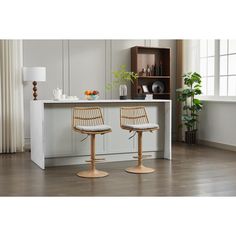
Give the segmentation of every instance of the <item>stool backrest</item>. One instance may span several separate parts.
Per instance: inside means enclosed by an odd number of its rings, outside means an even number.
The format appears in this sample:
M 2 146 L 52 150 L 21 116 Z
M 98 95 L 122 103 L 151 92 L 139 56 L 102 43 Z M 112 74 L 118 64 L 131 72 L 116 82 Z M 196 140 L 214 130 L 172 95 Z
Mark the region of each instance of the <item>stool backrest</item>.
M 77 126 L 77 125 L 84 126 L 90 126 L 103 125 L 104 123 L 103 117 L 102 115 L 101 108 L 99 107 L 74 107 L 73 110 L 73 120 L 72 122 L 73 128 Z
M 141 106 L 136 106 L 134 107 L 121 107 L 120 110 L 120 126 L 128 125 L 139 124 L 149 123 L 145 107 Z

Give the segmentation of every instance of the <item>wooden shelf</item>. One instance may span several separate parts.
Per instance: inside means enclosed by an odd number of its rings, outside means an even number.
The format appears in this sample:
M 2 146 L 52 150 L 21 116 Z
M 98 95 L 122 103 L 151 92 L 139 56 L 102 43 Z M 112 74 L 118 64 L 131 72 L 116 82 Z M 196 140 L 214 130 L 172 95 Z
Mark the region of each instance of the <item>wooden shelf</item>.
M 171 52 L 170 48 L 160 48 L 137 46 L 131 48 L 131 70 L 136 73 L 141 74 L 135 82 L 131 86 L 131 97 L 133 98 L 137 97 L 140 92 L 143 94 L 153 94 L 153 99 L 170 99 L 171 89 L 171 76 L 170 78 L 171 73 L 170 66 L 171 56 Z M 157 80 L 161 81 L 164 85 L 164 93 L 152 93 L 152 87 L 153 83 L 157 81 Z M 141 71 L 148 70 L 150 67 L 150 72 L 153 76 L 148 76 L 142 75 Z M 150 93 L 144 93 L 143 90 L 146 85 Z
M 160 95 L 170 95 L 170 93 L 159 93 L 145 92 L 141 93 L 143 94 L 147 94 Z
M 170 93 L 153 93 L 153 95 L 170 95 Z
M 138 76 L 139 79 L 170 79 L 170 76 Z

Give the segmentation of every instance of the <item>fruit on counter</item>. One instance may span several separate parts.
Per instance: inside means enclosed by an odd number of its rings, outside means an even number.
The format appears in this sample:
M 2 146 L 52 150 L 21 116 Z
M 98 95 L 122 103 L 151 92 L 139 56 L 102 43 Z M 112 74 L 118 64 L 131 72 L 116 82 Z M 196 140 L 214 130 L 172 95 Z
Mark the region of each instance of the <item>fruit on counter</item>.
M 88 90 L 86 90 L 85 93 L 85 95 L 90 95 L 92 91 Z
M 98 95 L 99 93 L 99 91 L 95 90 L 87 90 L 83 93 L 86 95 Z

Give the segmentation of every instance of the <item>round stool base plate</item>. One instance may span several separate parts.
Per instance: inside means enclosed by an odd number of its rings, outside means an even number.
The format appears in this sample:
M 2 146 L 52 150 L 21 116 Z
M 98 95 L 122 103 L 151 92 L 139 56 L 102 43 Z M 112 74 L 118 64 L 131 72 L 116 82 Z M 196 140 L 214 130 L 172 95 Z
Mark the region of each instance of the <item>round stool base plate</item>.
M 131 167 L 127 168 L 126 171 L 126 172 L 130 173 L 139 174 L 143 174 L 152 173 L 156 170 L 155 169 L 143 166 L 142 164 L 141 166 Z
M 104 177 L 110 175 L 107 172 L 101 171 L 94 169 L 96 170 L 93 170 L 81 171 L 77 173 L 77 176 L 85 178 L 95 178 Z

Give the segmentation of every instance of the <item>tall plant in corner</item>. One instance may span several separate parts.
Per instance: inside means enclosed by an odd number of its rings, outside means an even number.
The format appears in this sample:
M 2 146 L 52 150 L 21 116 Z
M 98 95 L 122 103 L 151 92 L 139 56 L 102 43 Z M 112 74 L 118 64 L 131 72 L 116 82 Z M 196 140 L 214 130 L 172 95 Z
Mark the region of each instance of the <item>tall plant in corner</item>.
M 184 87 L 179 89 L 177 89 L 178 95 L 177 100 L 183 103 L 183 108 L 182 121 L 186 128 L 185 135 L 185 142 L 189 144 L 195 144 L 196 142 L 196 135 L 198 128 L 198 119 L 199 113 L 202 109 L 203 106 L 201 101 L 194 96 L 196 96 L 202 94 L 201 87 L 201 77 L 198 73 L 194 72 L 190 72 L 183 75 L 184 83 Z

